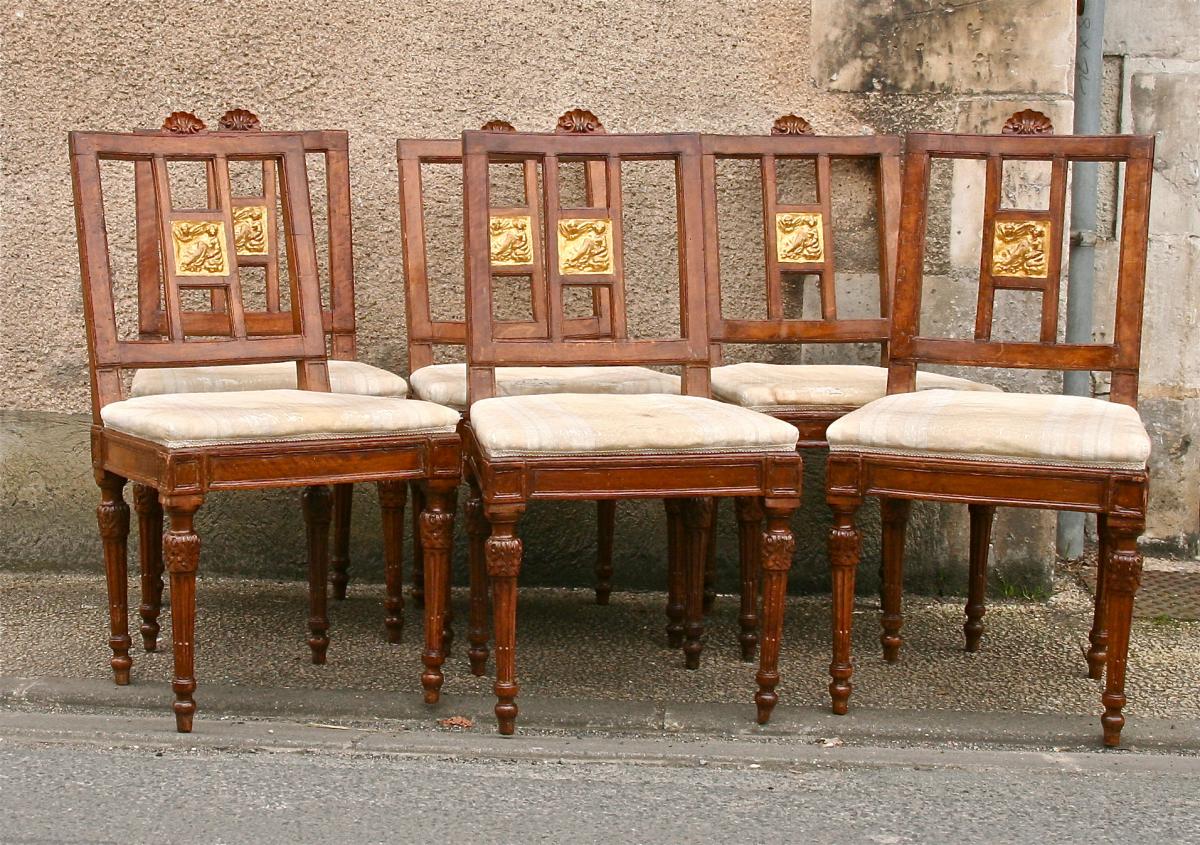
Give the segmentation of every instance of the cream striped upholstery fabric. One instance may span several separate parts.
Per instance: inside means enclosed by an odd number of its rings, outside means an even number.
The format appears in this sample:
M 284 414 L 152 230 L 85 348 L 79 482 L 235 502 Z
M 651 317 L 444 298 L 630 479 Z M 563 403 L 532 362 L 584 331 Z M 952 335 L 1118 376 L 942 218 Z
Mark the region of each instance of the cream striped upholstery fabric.
M 735 452 L 794 451 L 799 435 L 792 425 L 756 412 L 704 398 L 661 394 L 629 395 L 555 394 L 488 398 L 472 404 L 471 423 L 483 452 L 492 457 L 643 453 L 679 454 Z
M 138 397 L 112 403 L 101 409 L 104 426 L 174 448 L 225 443 L 332 439 L 359 436 L 454 432 L 460 417 L 456 411 L 436 404 L 416 400 L 294 390 L 269 390 L 178 394 Z
M 713 394 L 716 398 L 745 407 L 767 412 L 827 406 L 832 407 L 860 407 L 886 395 L 888 371 L 886 367 L 855 365 L 792 365 L 746 362 L 714 368 L 711 372 Z M 978 391 L 998 391 L 997 387 L 964 379 L 930 373 L 917 373 L 917 390 L 941 389 Z
M 1070 396 L 935 390 L 886 396 L 844 416 L 829 427 L 827 435 L 831 450 L 962 458 L 994 462 L 1017 462 L 1064 466 L 1086 466 L 1121 469 L 1145 469 L 1152 443 L 1135 408 L 1098 399 Z
M 138 370 L 133 377 L 131 393 L 133 397 L 176 393 L 194 393 L 256 390 L 295 389 L 297 385 L 296 365 L 293 361 L 275 363 L 173 368 L 150 368 Z M 336 393 L 376 396 L 405 397 L 409 388 L 403 378 L 386 370 L 355 361 L 329 360 L 330 389 Z
M 676 375 L 661 373 L 648 368 L 632 366 L 586 367 L 517 367 L 497 368 L 496 373 L 498 396 L 511 396 L 562 393 L 593 394 L 633 394 L 662 393 L 679 394 L 680 378 Z M 465 408 L 467 400 L 466 364 L 451 363 L 434 365 L 418 369 L 409 376 L 415 394 L 418 398 L 461 409 Z

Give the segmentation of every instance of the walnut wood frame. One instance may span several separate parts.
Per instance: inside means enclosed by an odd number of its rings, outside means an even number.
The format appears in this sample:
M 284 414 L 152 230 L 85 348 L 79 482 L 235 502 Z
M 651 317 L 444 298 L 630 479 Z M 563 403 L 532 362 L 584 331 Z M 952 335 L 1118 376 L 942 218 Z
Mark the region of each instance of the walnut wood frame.
M 889 393 L 912 392 L 918 363 L 994 367 L 1109 371 L 1112 375 L 1110 400 L 1136 407 L 1154 138 L 1133 136 L 1036 137 L 912 134 L 907 137 L 898 275 L 892 324 Z M 983 262 L 990 260 L 993 224 L 1006 216 L 1029 214 L 1000 209 L 1000 181 L 1003 160 L 1049 161 L 1052 165 L 1051 210 L 1031 213 L 1051 222 L 1051 242 L 1061 245 L 1066 168 L 1070 160 L 1120 162 L 1125 169 L 1113 343 L 1061 344 L 1042 330 L 1039 342 L 994 342 L 978 325 L 974 340 L 929 337 L 921 333 L 920 314 L 930 163 L 933 158 L 980 159 L 987 163 Z M 1143 563 L 1136 539 L 1144 528 L 1148 481 L 1146 471 L 1050 466 L 1031 463 L 1003 463 L 842 450 L 830 453 L 826 497 L 835 514 L 830 536 L 834 610 L 831 696 L 833 713 L 846 713 L 853 670 L 850 651 L 855 572 L 861 551 L 854 516 L 866 495 L 882 498 L 885 523 L 897 538 L 883 564 L 895 589 L 885 591 L 882 616 L 884 656 L 894 660 L 901 643 L 900 574 L 904 525 L 910 499 L 968 503 L 973 523 L 990 519 L 996 505 L 1095 512 L 1100 533 L 1099 584 L 1087 658 L 1090 678 L 1105 678 L 1102 722 L 1105 745 L 1118 746 L 1123 725 L 1124 687 L 1133 601 Z M 1043 313 L 1057 314 L 1058 250 L 1054 247 L 1043 292 Z M 982 634 L 982 607 L 968 608 L 968 643 Z M 989 269 L 981 274 L 981 309 L 990 317 Z
M 495 368 L 502 366 L 592 364 L 680 365 L 684 394 L 708 397 L 710 367 L 703 265 L 703 234 L 699 136 L 686 134 L 577 136 L 468 132 L 463 135 L 468 303 L 469 398 L 473 401 L 495 396 Z M 515 528 L 530 500 L 663 498 L 680 518 L 672 521 L 672 571 L 683 577 L 686 666 L 698 667 L 703 629 L 702 597 L 710 497 L 742 496 L 759 500 L 768 517 L 761 543 L 764 589 L 763 636 L 756 699 L 759 721 L 765 723 L 777 701 L 778 655 L 787 575 L 795 545 L 788 521 L 800 499 L 800 455 L 772 453 L 489 458 L 478 445 L 468 419 L 460 427 L 464 440 L 464 470 L 472 487 L 468 513 L 472 580 L 478 584 L 486 574 L 491 579 L 496 650 L 496 713 L 502 735 L 515 731 L 517 685 L 515 673 L 516 584 L 523 550 Z M 633 160 L 671 161 L 675 164 L 681 335 L 679 340 L 633 340 L 626 331 L 622 241 L 621 164 Z M 539 159 L 543 187 L 548 329 L 544 338 L 516 339 L 506 334 L 492 312 L 492 268 L 489 261 L 490 163 Z M 556 237 L 561 215 L 607 217 L 612 230 L 612 272 L 569 282 L 599 284 L 610 290 L 613 337 L 573 339 L 564 325 Z M 557 165 L 562 160 L 596 161 L 606 169 L 604 207 L 566 210 L 560 207 Z M 470 631 L 472 664 L 487 660 L 485 605 L 473 601 Z
M 430 282 L 428 270 L 425 216 L 426 200 L 421 169 L 427 165 L 462 165 L 462 139 L 398 139 L 397 154 L 405 284 L 406 322 L 409 341 L 409 374 L 435 363 L 435 348 L 449 346 L 465 347 L 467 340 L 466 320 L 433 320 Z M 607 606 L 611 593 L 616 512 L 613 500 L 599 500 L 597 504 L 597 556 L 595 564 L 595 603 Z M 530 275 L 534 323 L 545 329 L 546 284 L 539 240 L 533 241 L 531 264 L 497 267 L 498 272 Z M 611 333 L 610 309 L 606 289 L 593 289 L 593 317 L 567 320 L 568 332 L 576 337 L 600 337 Z M 587 135 L 605 130 L 592 112 L 573 108 L 558 118 L 556 132 Z M 527 196 L 535 198 L 519 208 L 508 208 L 507 213 L 528 215 L 535 231 L 540 225 L 540 204 L 537 200 L 536 161 L 523 163 L 523 178 Z M 590 205 L 601 202 L 604 192 L 604 168 L 589 165 L 585 171 L 585 189 Z M 418 604 L 423 602 L 423 564 L 420 542 L 413 543 L 412 596 Z M 491 120 L 484 124 L 481 131 L 513 132 L 515 127 L 503 120 Z
M 69 142 L 92 389 L 92 463 L 101 494 L 98 518 L 103 544 L 109 595 L 111 663 L 117 684 L 128 684 L 131 665 L 126 585 L 128 509 L 121 492 L 129 479 L 138 485 L 139 522 L 146 534 L 165 509 L 168 522 L 161 544 L 147 543 L 142 549 L 144 572 L 161 573 L 164 560 L 170 576 L 174 662 L 174 709 L 178 731 L 190 732 L 196 707 L 194 663 L 195 581 L 201 544 L 192 519 L 209 491 L 303 486 L 309 553 L 310 618 L 308 639 L 314 663 L 323 663 L 329 641 L 325 602 L 331 498 L 327 485 L 368 481 L 379 483 L 385 503 L 403 507 L 403 484 L 419 478 L 426 486 L 426 511 L 421 522 L 440 558 L 449 555 L 451 511 L 448 504 L 461 475 L 460 450 L 456 435 L 403 434 L 340 439 L 171 448 L 106 428 L 100 410 L 124 397 L 123 374 L 132 369 L 153 366 L 192 366 L 295 360 L 300 390 L 329 391 L 328 372 L 303 140 L 289 133 L 228 133 L 165 135 L 71 132 Z M 121 341 L 117 327 L 100 174 L 101 160 L 148 161 L 157 198 L 155 214 L 163 255 L 173 214 L 223 221 L 228 255 L 225 275 L 208 287 L 220 286 L 229 307 L 230 329 L 225 335 L 188 340 L 173 261 L 164 262 L 167 318 L 163 335 Z M 248 159 L 275 163 L 279 173 L 289 271 L 291 331 L 257 335 L 241 306 L 240 274 L 233 256 L 232 198 L 227 161 Z M 178 212 L 172 207 L 166 163 L 170 160 L 200 161 L 215 182 L 210 210 Z M 152 587 L 142 601 L 143 635 L 157 625 L 157 598 Z M 435 658 L 426 651 L 426 675 Z

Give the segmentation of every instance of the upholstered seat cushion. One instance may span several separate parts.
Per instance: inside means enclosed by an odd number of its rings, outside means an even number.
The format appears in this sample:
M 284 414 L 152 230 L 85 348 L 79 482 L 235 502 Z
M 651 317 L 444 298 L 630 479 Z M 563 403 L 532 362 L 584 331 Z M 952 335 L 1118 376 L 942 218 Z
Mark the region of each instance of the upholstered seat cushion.
M 513 396 L 560 393 L 593 394 L 638 394 L 661 393 L 679 394 L 680 378 L 675 375 L 658 372 L 648 368 L 632 366 L 615 366 L 603 367 L 585 366 L 581 367 L 516 367 L 496 368 L 497 396 Z M 409 376 L 415 395 L 421 399 L 461 409 L 467 405 L 467 373 L 465 363 L 435 364 L 418 369 Z
M 437 404 L 416 400 L 297 390 L 246 391 L 172 394 L 138 397 L 112 403 L 101 409 L 104 426 L 174 448 L 230 443 L 332 439 L 362 436 L 454 432 L 460 417 L 456 411 Z
M 297 389 L 296 363 L 286 361 L 273 363 L 172 368 L 149 368 L 138 370 L 132 380 L 131 393 L 133 397 L 176 393 L 195 393 L 257 390 Z M 405 397 L 409 387 L 403 378 L 386 370 L 356 361 L 329 360 L 330 389 L 334 392 L 370 396 Z
M 888 371 L 885 367 L 857 365 L 792 365 L 746 362 L 714 368 L 711 372 L 713 394 L 716 398 L 745 407 L 768 412 L 826 406 L 837 407 L 860 407 L 886 395 Z M 998 391 L 993 386 L 964 379 L 930 373 L 917 373 L 917 390 L 940 389 L 978 391 Z
M 775 451 L 794 451 L 799 436 L 795 426 L 756 412 L 704 398 L 663 394 L 624 395 L 568 394 L 496 397 L 474 402 L 471 411 L 472 426 L 481 449 L 490 457 L 623 454 L 672 454 Z
M 1150 453 L 1151 442 L 1136 410 L 1126 405 L 1086 397 L 938 390 L 890 395 L 851 412 L 832 424 L 826 433 L 831 450 L 961 458 L 992 462 L 1012 462 L 1143 470 Z

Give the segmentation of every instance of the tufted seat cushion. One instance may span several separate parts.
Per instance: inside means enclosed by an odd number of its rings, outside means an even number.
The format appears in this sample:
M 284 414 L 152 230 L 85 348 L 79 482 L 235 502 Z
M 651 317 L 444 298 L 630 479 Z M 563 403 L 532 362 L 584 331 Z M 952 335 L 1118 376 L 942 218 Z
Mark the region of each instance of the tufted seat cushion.
M 508 367 L 495 369 L 498 396 L 514 396 L 561 393 L 592 394 L 641 394 L 660 393 L 679 394 L 680 378 L 676 375 L 661 373 L 648 368 L 632 366 L 584 367 Z M 418 369 L 409 376 L 415 395 L 421 399 L 463 409 L 467 402 L 467 373 L 465 363 L 435 364 Z
M 922 456 L 961 458 L 990 462 L 1012 462 L 1138 470 L 1145 468 L 1152 444 L 1136 410 L 1126 405 L 1085 397 L 1050 395 L 936 390 L 890 395 L 848 414 L 829 426 L 827 437 L 832 451 L 855 451 Z
M 317 440 L 367 436 L 455 432 L 460 417 L 456 411 L 436 404 L 416 400 L 297 390 L 250 391 L 168 394 L 132 398 L 107 405 L 100 412 L 106 427 L 174 448 L 232 443 Z
M 169 368 L 149 368 L 137 370 L 132 380 L 131 393 L 133 397 L 176 393 L 196 393 L 259 390 L 297 389 L 296 363 L 286 361 L 275 363 Z M 372 396 L 405 397 L 409 387 L 403 378 L 386 370 L 356 361 L 330 360 L 328 364 L 331 390 L 336 393 Z
M 799 431 L 787 423 L 756 412 L 704 398 L 663 394 L 623 395 L 567 394 L 497 397 L 477 401 L 471 408 L 471 423 L 481 449 L 489 458 L 551 455 L 676 454 L 738 452 L 795 451 Z
M 886 367 L 855 365 L 790 365 L 747 362 L 713 368 L 711 374 L 713 395 L 719 399 L 745 407 L 767 412 L 827 406 L 832 407 L 860 407 L 886 395 L 888 371 Z M 998 391 L 997 387 L 964 379 L 930 373 L 918 372 L 916 384 L 918 390 L 941 389 L 975 391 Z

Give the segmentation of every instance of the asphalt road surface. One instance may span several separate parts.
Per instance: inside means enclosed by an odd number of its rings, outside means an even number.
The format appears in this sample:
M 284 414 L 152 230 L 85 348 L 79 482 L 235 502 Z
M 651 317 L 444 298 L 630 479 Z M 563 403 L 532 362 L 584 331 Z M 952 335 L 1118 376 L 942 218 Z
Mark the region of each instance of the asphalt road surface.
M 1069 752 L 933 747 L 791 747 L 781 744 L 653 737 L 526 737 L 511 741 L 471 733 L 407 732 L 368 747 L 321 726 L 253 726 L 253 743 L 209 721 L 205 737 L 175 737 L 161 731 L 141 735 L 129 720 L 108 725 L 99 716 L 12 714 L 0 723 L 0 841 L 7 843 L 457 843 L 488 842 L 939 843 L 1200 842 L 1200 756 L 1141 753 Z

